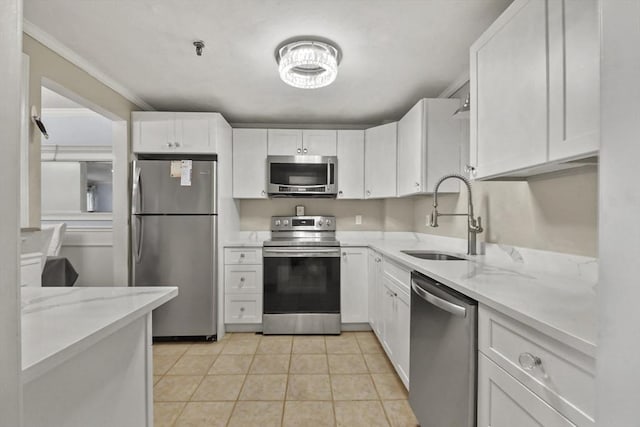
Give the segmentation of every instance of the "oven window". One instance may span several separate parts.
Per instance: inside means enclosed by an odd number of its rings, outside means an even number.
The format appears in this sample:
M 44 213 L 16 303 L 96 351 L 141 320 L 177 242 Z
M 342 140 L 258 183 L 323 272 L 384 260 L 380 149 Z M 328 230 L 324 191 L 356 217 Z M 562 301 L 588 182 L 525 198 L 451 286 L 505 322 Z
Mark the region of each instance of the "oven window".
M 270 180 L 271 184 L 290 186 L 302 186 L 327 185 L 327 164 L 316 164 L 270 163 Z
M 340 257 L 264 257 L 264 312 L 273 314 L 292 313 L 340 313 Z

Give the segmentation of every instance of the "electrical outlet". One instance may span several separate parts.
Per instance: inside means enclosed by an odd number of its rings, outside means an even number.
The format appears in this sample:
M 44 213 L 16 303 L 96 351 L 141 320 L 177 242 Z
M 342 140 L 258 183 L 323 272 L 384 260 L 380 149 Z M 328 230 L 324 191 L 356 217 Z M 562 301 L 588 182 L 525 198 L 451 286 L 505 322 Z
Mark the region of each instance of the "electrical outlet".
M 362 215 L 356 215 L 355 218 L 355 224 L 357 225 L 361 225 L 362 223 Z
M 426 215 L 425 216 L 425 226 L 430 226 L 431 220 L 431 216 L 432 215 L 428 214 Z

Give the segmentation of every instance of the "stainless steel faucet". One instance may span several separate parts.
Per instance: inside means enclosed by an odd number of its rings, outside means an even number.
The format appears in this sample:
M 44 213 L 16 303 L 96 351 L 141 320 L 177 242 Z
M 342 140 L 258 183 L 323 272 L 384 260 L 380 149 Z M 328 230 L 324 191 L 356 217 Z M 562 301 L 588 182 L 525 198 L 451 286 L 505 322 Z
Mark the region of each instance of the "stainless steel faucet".
M 433 211 L 431 216 L 430 225 L 432 227 L 438 227 L 438 216 L 468 216 L 468 226 L 467 230 L 468 236 L 468 246 L 467 255 L 477 255 L 476 240 L 476 235 L 483 231 L 481 224 L 481 219 L 478 215 L 477 220 L 474 216 L 471 185 L 470 181 L 465 177 L 456 173 L 443 176 L 439 179 L 434 188 L 434 192 Z M 468 193 L 468 211 L 466 214 L 462 213 L 439 213 L 437 209 L 438 203 L 438 188 L 444 181 L 451 178 L 459 179 L 466 185 Z

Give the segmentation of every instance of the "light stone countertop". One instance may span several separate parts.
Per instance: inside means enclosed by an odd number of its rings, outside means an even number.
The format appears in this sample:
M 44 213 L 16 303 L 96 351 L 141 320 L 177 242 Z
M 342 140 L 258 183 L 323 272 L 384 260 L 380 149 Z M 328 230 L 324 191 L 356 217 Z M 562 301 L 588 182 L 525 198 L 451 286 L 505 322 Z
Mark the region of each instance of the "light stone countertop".
M 366 235 L 360 236 L 338 236 L 342 247 L 369 247 L 409 269 L 418 271 L 490 307 L 590 356 L 595 357 L 597 336 L 595 278 L 597 274 L 597 260 L 589 258 L 548 252 L 520 249 L 506 246 L 488 245 L 488 255 L 470 256 L 462 255 L 467 261 L 440 261 L 424 260 L 404 254 L 401 250 L 436 250 L 459 253 L 464 252 L 461 239 L 431 238 L 425 241 L 418 238 L 375 238 L 367 239 Z M 262 247 L 262 239 L 239 239 L 226 243 L 226 247 Z M 495 252 L 502 253 L 502 258 Z
M 178 295 L 178 287 L 172 287 L 30 287 L 21 289 L 22 333 L 22 377 L 23 383 L 29 382 L 77 354 L 85 350 L 119 329 L 125 326 Z

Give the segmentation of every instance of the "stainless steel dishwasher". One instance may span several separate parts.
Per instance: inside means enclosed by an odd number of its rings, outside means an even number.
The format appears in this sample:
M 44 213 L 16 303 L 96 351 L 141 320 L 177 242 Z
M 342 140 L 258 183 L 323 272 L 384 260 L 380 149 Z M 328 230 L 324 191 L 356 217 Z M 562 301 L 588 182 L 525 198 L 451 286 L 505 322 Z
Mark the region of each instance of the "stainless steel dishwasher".
M 476 427 L 477 309 L 477 302 L 432 279 L 414 271 L 412 277 L 410 339 L 410 387 L 409 398 L 411 406 L 418 419 L 421 427 Z

